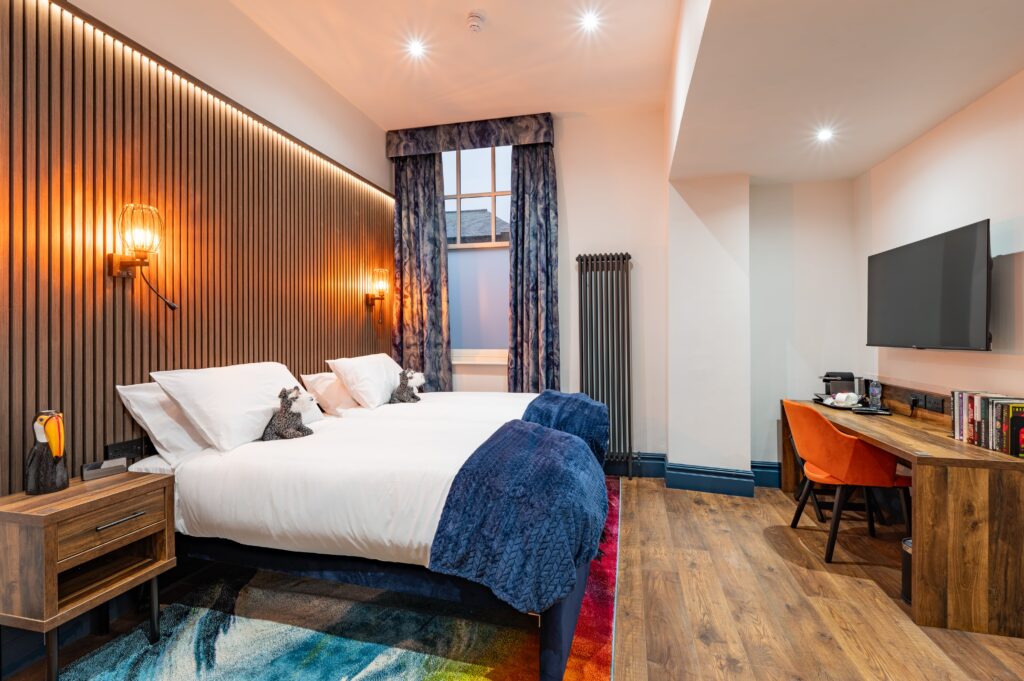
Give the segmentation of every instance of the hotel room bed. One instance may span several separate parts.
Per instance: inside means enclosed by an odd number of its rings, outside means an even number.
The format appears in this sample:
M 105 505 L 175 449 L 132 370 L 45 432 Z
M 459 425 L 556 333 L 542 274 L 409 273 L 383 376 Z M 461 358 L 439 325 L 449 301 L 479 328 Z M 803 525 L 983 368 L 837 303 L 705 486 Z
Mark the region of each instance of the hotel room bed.
M 506 422 L 520 418 L 536 395 L 496 393 L 423 394 L 421 403 L 351 409 L 310 424 L 314 435 L 299 439 L 249 443 L 225 452 L 210 448 L 183 458 L 172 470 L 157 456 L 133 464 L 132 469 L 175 473 L 176 528 L 183 537 L 179 547 L 190 555 L 452 600 L 471 606 L 493 606 L 500 603 L 487 588 L 468 580 L 431 570 L 431 551 L 454 480 L 473 454 Z M 589 561 L 578 568 L 574 587 L 559 601 L 541 613 L 541 679 L 561 679 L 589 571 Z
M 386 405 L 373 409 L 348 409 L 343 417 L 330 416 L 309 425 L 315 434 L 307 438 L 249 443 L 224 453 L 212 448 L 187 457 L 173 470 L 176 480 L 176 529 L 187 536 L 221 538 L 253 546 L 323 554 L 352 556 L 424 566 L 429 565 L 430 549 L 452 481 L 475 450 L 505 422 L 519 418 L 535 395 L 475 393 L 423 394 L 421 403 Z M 134 465 L 132 470 L 168 469 L 157 456 Z

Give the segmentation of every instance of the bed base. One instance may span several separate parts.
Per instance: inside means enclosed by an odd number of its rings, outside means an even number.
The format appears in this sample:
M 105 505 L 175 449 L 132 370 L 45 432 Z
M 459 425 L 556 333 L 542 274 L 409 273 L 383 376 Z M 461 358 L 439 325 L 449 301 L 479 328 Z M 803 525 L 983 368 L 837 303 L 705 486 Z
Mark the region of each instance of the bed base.
M 295 552 L 248 546 L 224 539 L 194 538 L 178 533 L 176 537 L 177 555 L 192 558 L 390 591 L 455 603 L 473 610 L 508 612 L 511 608 L 485 587 L 465 579 L 433 572 L 423 567 L 365 559 Z M 570 594 L 540 615 L 540 644 L 539 681 L 559 681 L 563 679 L 584 594 L 590 567 L 589 563 L 578 569 L 576 586 Z

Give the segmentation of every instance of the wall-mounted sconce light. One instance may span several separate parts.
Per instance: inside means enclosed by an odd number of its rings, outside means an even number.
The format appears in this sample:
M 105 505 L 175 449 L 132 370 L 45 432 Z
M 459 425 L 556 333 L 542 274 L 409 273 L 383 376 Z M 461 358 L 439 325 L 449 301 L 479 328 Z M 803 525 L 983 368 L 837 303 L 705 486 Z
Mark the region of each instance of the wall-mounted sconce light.
M 173 311 L 179 307 L 156 290 L 146 276 L 143 268 L 148 267 L 150 256 L 158 252 L 163 232 L 163 221 L 158 208 L 143 204 L 129 203 L 124 206 L 118 217 L 116 228 L 116 234 L 123 247 L 124 253 L 109 253 L 107 257 L 109 275 L 118 278 L 134 278 L 134 269 L 138 269 L 140 276 L 153 293 Z
M 388 269 L 374 269 L 372 274 L 371 285 L 371 292 L 365 293 L 366 304 L 371 308 L 379 302 L 381 303 L 381 308 L 379 314 L 379 323 L 383 323 L 383 303 L 385 295 L 388 290 Z

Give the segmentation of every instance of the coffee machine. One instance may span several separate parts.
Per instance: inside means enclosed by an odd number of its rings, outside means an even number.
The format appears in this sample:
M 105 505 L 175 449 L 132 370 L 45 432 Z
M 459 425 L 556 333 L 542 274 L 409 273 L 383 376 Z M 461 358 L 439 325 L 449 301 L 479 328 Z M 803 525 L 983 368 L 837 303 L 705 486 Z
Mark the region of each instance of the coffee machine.
M 824 395 L 835 395 L 839 393 L 855 393 L 864 397 L 867 391 L 864 378 L 856 378 L 853 372 L 829 371 L 820 377 L 824 383 Z

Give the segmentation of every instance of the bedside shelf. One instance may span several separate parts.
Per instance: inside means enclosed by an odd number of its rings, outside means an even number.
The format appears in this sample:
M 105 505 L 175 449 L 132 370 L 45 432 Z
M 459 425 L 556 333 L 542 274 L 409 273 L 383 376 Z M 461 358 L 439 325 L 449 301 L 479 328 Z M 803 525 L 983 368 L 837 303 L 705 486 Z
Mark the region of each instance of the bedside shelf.
M 57 627 L 149 581 L 151 601 L 151 640 L 158 638 L 157 576 L 175 566 L 174 543 L 173 476 L 137 473 L 124 473 L 92 481 L 73 480 L 68 489 L 48 495 L 31 496 L 18 494 L 0 498 L 0 624 L 46 634 L 47 679 L 57 678 Z
M 58 610 L 57 619 L 63 621 L 74 617 L 135 587 L 171 567 L 174 561 L 162 561 L 150 556 L 112 552 L 58 575 Z M 134 545 L 128 545 L 125 549 L 131 549 Z

